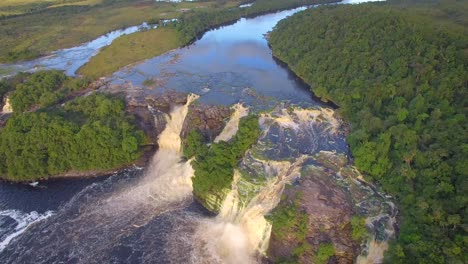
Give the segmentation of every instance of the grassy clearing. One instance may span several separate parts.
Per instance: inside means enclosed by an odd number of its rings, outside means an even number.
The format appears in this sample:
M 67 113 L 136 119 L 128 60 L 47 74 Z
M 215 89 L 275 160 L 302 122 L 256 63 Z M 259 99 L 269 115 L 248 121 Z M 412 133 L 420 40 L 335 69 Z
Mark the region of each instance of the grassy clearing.
M 78 73 L 93 78 L 108 75 L 127 65 L 140 61 L 149 57 L 157 56 L 170 50 L 178 47 L 182 44 L 180 41 L 179 34 L 174 28 L 159 28 L 156 29 L 145 31 L 123 36 L 117 39 L 109 46 L 103 49 L 85 65 L 79 69 Z
M 49 7 L 50 8 L 54 8 L 64 6 L 68 6 L 75 5 L 79 6 L 94 5 L 100 4 L 104 1 L 102 0 L 74 0 L 76 1 L 68 2 L 63 2 L 65 3 L 60 2 Z
M 63 6 L 56 8 L 49 8 L 43 11 L 15 17 L 0 18 L 0 42 L 3 46 L 0 50 L 0 63 L 29 59 L 54 50 L 71 47 L 93 39 L 108 32 L 133 25 L 137 25 L 152 19 L 162 19 L 177 18 L 183 13 L 181 9 L 210 9 L 220 5 L 217 1 L 171 3 L 140 0 L 125 0 L 102 4 L 94 6 L 78 5 L 84 3 L 93 3 L 101 0 L 82 0 L 73 2 L 74 6 Z M 225 6 L 237 5 L 240 1 L 235 0 L 226 2 Z M 18 0 L 22 1 L 34 1 L 32 0 Z
M 52 8 L 61 6 L 74 5 L 94 5 L 99 4 L 103 2 L 103 0 L 2 0 L 0 3 L 0 17 L 3 16 L 21 15 L 31 13 L 37 12 L 48 8 Z

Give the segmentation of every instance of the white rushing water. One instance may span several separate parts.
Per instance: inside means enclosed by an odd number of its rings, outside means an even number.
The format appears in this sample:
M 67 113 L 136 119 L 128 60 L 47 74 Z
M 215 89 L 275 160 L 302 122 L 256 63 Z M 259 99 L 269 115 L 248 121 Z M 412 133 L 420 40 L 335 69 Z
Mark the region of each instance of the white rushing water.
M 4 250 L 5 248 L 12 240 L 20 235 L 27 230 L 27 228 L 36 223 L 40 221 L 48 218 L 53 215 L 53 211 L 48 211 L 43 214 L 33 211 L 29 213 L 25 213 L 17 210 L 5 210 L 0 212 L 0 252 Z M 15 225 L 13 229 L 9 228 L 5 229 L 1 227 L 7 220 L 14 221 L 13 225 Z
M 57 211 L 48 222 L 44 222 L 32 232 L 27 234 L 26 241 L 30 241 L 29 236 L 34 237 L 35 243 L 41 246 L 41 251 L 23 253 L 19 260 L 14 254 L 7 262 L 20 263 L 30 260 L 32 255 L 40 258 L 42 263 L 55 263 L 57 258 L 70 260 L 75 259 L 76 263 L 101 263 L 108 261 L 113 251 L 121 244 L 120 240 L 132 235 L 151 221 L 164 214 L 184 207 L 192 202 L 192 184 L 191 179 L 194 173 L 189 161 L 182 160 L 180 135 L 189 105 L 199 97 L 195 95 L 189 95 L 185 105 L 173 107 L 165 129 L 160 135 L 158 140 L 159 148 L 153 157 L 148 168 L 142 177 L 134 180 L 131 184 L 123 184 L 107 194 L 102 188 L 109 188 L 108 184 L 93 184 L 89 189 L 76 196 L 76 199 L 86 199 L 84 203 L 80 204 L 73 199 Z M 32 213 L 28 215 L 17 215 L 7 212 L 19 223 L 15 233 L 2 237 L 0 248 L 5 247 L 14 237 L 20 235 L 29 225 L 52 215 L 48 213 L 43 215 Z M 110 184 L 120 179 L 110 177 L 106 182 Z M 22 248 L 10 248 L 15 251 Z M 92 194 L 95 190 L 99 195 Z
M 153 157 L 151 162 L 143 178 L 136 186 L 123 190 L 121 193 L 111 196 L 108 201 L 107 209 L 118 210 L 127 210 L 147 204 L 154 210 L 163 211 L 168 210 L 170 204 L 181 202 L 190 197 L 192 193 L 192 183 L 191 179 L 194 173 L 189 161 L 182 162 L 181 145 L 182 145 L 180 136 L 185 118 L 188 112 L 189 105 L 199 97 L 196 95 L 190 94 L 185 105 L 173 107 L 165 128 L 159 136 L 158 141 L 159 149 Z
M 1 112 L 0 113 L 1 114 L 5 114 L 14 112 L 13 111 L 12 106 L 11 106 L 9 97 L 6 97 L 4 100 L 4 104 Z
M 300 176 L 300 170 L 303 159 L 299 159 L 293 164 L 286 162 L 262 161 L 265 171 L 272 173 L 272 179 L 263 186 L 260 192 L 255 196 L 245 205 L 241 204 L 236 184 L 240 176 L 238 170 L 235 173 L 232 191 L 228 194 L 222 205 L 221 211 L 216 218 L 205 221 L 201 223 L 197 230 L 195 243 L 200 243 L 199 248 L 203 253 L 210 263 L 225 263 L 229 264 L 242 263 L 257 263 L 256 257 L 264 254 L 268 248 L 268 244 L 272 226 L 265 218 L 266 214 L 276 207 L 280 200 L 285 184 L 289 183 L 294 179 Z
M 241 118 L 247 116 L 249 112 L 248 108 L 243 106 L 243 105 L 239 103 L 232 106 L 233 111 L 234 111 L 230 119 L 226 125 L 221 133 L 215 138 L 214 143 L 218 143 L 220 141 L 228 141 L 237 133 L 239 124 Z
M 300 168 L 305 158 L 300 157 L 293 163 L 286 161 L 269 161 L 256 159 L 257 163 L 261 164 L 260 172 L 268 175 L 269 180 L 261 186 L 257 194 L 247 201 L 241 201 L 238 189 L 238 182 L 241 177 L 239 170 L 234 171 L 233 181 L 231 190 L 223 201 L 220 212 L 216 218 L 201 221 L 194 236 L 195 254 L 208 263 L 257 263 L 257 257 L 262 255 L 267 251 L 271 230 L 271 224 L 265 219 L 265 215 L 275 208 L 279 202 L 285 185 L 300 176 Z M 223 132 L 231 137 L 237 132 L 240 117 L 247 115 L 247 109 L 238 104 L 234 108 L 235 110 Z
M 102 262 L 109 261 L 113 249 L 120 249 L 122 238 L 141 231 L 149 223 L 163 213 L 175 211 L 191 202 L 193 169 L 188 161 L 182 160 L 180 134 L 189 106 L 198 96 L 190 95 L 185 105 L 174 107 L 168 117 L 167 127 L 159 136 L 159 148 L 141 180 L 129 186 L 125 186 L 114 192 L 79 205 L 75 215 L 72 210 L 57 213 L 57 218 L 49 212 L 42 215 L 35 212 L 20 214 L 17 227 L 14 232 L 1 237 L 0 251 L 4 248 L 16 237 L 41 220 L 53 216 L 49 226 L 42 230 L 36 227 L 36 233 L 30 235 L 37 239 L 36 245 L 45 245 L 34 253 L 40 256 L 41 263 L 52 263 L 54 258 L 47 256 L 55 254 L 56 259 L 73 259 L 80 263 Z M 257 256 L 263 254 L 268 246 L 271 225 L 263 217 L 276 206 L 281 196 L 284 185 L 299 176 L 300 160 L 295 162 L 255 160 L 262 165 L 262 170 L 270 178 L 250 200 L 243 200 L 239 192 L 238 182 L 242 180 L 239 170 L 235 170 L 232 189 L 223 202 L 220 214 L 215 218 L 207 218 L 188 214 L 182 217 L 187 225 L 180 225 L 183 221 L 177 218 L 174 234 L 184 234 L 167 240 L 165 249 L 170 256 L 174 256 L 172 263 L 251 263 L 257 261 Z M 335 133 L 339 130 L 339 123 L 333 116 L 331 109 L 304 109 L 294 108 L 277 115 L 265 114 L 260 119 L 261 123 L 273 121 L 288 129 L 279 131 L 283 134 L 289 130 L 301 131 L 309 141 L 301 146 L 312 152 L 330 139 L 320 140 L 312 124 L 323 122 L 328 132 Z M 29 62 L 30 69 L 45 67 L 67 69 L 67 74 L 73 75 L 76 69 L 97 52 L 99 45 L 109 45 L 115 36 L 111 34 L 79 47 L 55 52 L 53 56 Z M 239 104 L 234 107 L 234 112 L 223 131 L 214 142 L 229 141 L 237 132 L 240 119 L 248 114 L 248 108 Z M 365 259 L 358 259 L 362 264 L 380 260 L 387 243 L 371 241 L 369 245 L 369 253 Z M 183 244 L 189 244 L 188 248 L 194 247 L 190 261 L 185 262 L 177 256 L 185 254 Z M 283 141 L 274 146 L 279 149 L 284 145 L 294 143 Z M 140 263 L 154 263 L 155 258 L 149 257 Z M 20 244 L 16 249 L 20 252 L 25 247 Z M 356 3 L 361 1 L 350 0 L 343 3 Z M 34 256 L 29 249 L 26 254 Z M 148 238 L 144 242 L 153 241 Z M 237 34 L 227 34 L 233 37 Z M 190 230 L 194 225 L 196 230 Z M 246 34 L 250 31 L 247 27 Z

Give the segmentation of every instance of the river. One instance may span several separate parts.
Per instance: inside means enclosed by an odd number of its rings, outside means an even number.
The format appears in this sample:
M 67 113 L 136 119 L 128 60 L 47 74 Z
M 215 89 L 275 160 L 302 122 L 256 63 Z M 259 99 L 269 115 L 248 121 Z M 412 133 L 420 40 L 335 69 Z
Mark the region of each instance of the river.
M 73 76 L 78 69 L 91 59 L 90 58 L 96 55 L 100 49 L 111 44 L 113 40 L 123 35 L 130 34 L 142 30 L 150 29 L 156 27 L 143 22 L 141 25 L 128 27 L 123 29 L 112 31 L 93 40 L 71 48 L 63 49 L 52 52 L 49 56 L 42 57 L 29 61 L 7 64 L 0 64 L 0 78 L 7 77 L 21 71 L 32 71 L 50 69 L 63 70 L 68 75 Z
M 168 166 L 163 174 L 158 160 L 154 160 L 149 168 L 135 168 L 104 177 L 91 179 L 54 180 L 30 184 L 0 183 L 0 263 L 171 263 L 202 262 L 203 254 L 195 254 L 191 242 L 196 232 L 196 224 L 207 220 L 211 215 L 195 202 L 183 184 L 173 190 L 173 180 L 168 182 L 153 175 L 153 169 L 164 175 L 175 169 Z M 326 106 L 313 97 L 307 87 L 286 68 L 273 59 L 265 35 L 280 20 L 305 8 L 290 10 L 248 19 L 243 18 L 234 24 L 209 31 L 202 38 L 191 45 L 145 61 L 137 65 L 117 72 L 110 77 L 113 83 L 132 85 L 136 94 L 158 93 L 166 89 L 198 94 L 200 103 L 232 105 L 240 102 L 256 111 L 270 109 L 279 105 L 296 105 L 302 107 Z M 55 52 L 49 57 L 14 65 L 15 69 L 32 70 L 39 64 L 44 68 L 62 69 L 72 76 L 76 69 L 90 59 L 99 48 L 109 44 L 122 30 L 78 47 Z M 345 140 L 341 137 L 325 146 L 348 153 Z M 180 166 L 180 158 L 175 150 L 163 156 L 171 166 Z M 157 81 L 159 88 L 153 89 L 142 84 L 149 79 Z M 182 173 L 179 180 L 184 181 L 188 178 Z M 179 175 L 182 168 L 178 167 L 175 174 Z M 346 3 L 364 2 L 347 0 Z M 133 27 L 129 33 L 139 29 Z M 164 191 L 171 195 L 164 197 Z M 147 198 L 153 199 L 149 204 Z

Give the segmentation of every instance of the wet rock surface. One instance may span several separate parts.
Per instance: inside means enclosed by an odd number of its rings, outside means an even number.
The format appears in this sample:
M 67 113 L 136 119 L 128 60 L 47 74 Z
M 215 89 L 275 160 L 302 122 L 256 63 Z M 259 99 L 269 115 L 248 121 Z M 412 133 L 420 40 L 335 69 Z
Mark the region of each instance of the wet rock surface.
M 186 118 L 182 132 L 182 138 L 185 138 L 192 129 L 198 130 L 204 137 L 207 142 L 212 142 L 216 136 L 220 134 L 223 129 L 225 125 L 226 120 L 230 117 L 231 113 L 231 109 L 225 106 L 212 105 L 208 105 L 194 104 L 189 108 L 189 112 Z
M 354 215 L 354 207 L 351 201 L 350 196 L 345 189 L 338 185 L 334 179 L 334 171 L 315 166 L 311 166 L 306 171 L 302 177 L 297 181 L 295 187 L 285 189 L 283 198 L 280 206 L 288 206 L 292 201 L 296 201 L 301 211 L 305 212 L 308 216 L 307 231 L 306 239 L 308 244 L 312 246 L 312 250 L 303 255 L 299 259 L 299 263 L 313 263 L 314 253 L 322 243 L 329 243 L 333 244 L 335 251 L 334 263 L 352 263 L 358 254 L 359 244 L 354 241 L 351 236 L 352 230 L 350 224 L 351 217 Z M 273 232 L 270 242 L 269 257 L 272 259 L 288 259 L 296 247 L 300 246 L 296 240 L 290 238 L 280 239 Z M 301 193 L 298 199 L 296 193 Z
M 380 248 L 387 248 L 387 241 L 393 237 L 395 225 L 396 209 L 390 199 L 381 194 L 370 184 L 364 181 L 361 174 L 353 167 L 345 154 L 327 151 L 321 151 L 308 160 L 308 164 L 303 168 L 302 176 L 285 189 L 280 203 L 275 210 L 296 204 L 300 211 L 308 215 L 306 238 L 307 243 L 311 246 L 309 250 L 298 257 L 298 263 L 314 263 L 314 258 L 321 244 L 332 244 L 335 251 L 334 256 L 329 259 L 327 263 L 381 263 L 382 252 L 375 254 Z M 269 260 L 291 259 L 291 253 L 302 244 L 293 237 L 279 238 L 278 234 L 272 231 L 268 254 Z M 351 220 L 353 216 L 363 217 L 365 221 L 366 234 L 364 238 L 355 240 L 352 235 L 353 231 Z
M 186 94 L 169 91 L 160 94 L 146 95 L 144 94 L 138 95 L 126 90 L 127 87 L 122 85 L 113 85 L 100 88 L 102 92 L 120 93 L 124 93 L 125 95 L 127 106 L 127 111 L 132 114 L 135 115 L 138 126 L 142 129 L 146 136 L 149 140 L 148 144 L 156 145 L 158 136 L 164 129 L 166 125 L 168 116 L 173 106 L 185 104 L 187 99 Z
M 114 85 L 112 89 L 114 93 L 126 92 L 127 110 L 131 113 L 135 115 L 139 126 L 151 140 L 152 144 L 156 144 L 158 135 L 163 131 L 166 125 L 168 116 L 173 107 L 185 104 L 187 100 L 187 94 L 170 90 L 166 90 L 160 93 L 137 95 L 131 92 L 127 93 L 123 87 L 118 88 Z M 181 135 L 184 139 L 193 128 L 202 133 L 207 142 L 211 142 L 223 129 L 226 121 L 233 111 L 227 106 L 198 104 L 196 103 L 189 106 L 189 111 L 182 128 Z
M 378 189 L 367 183 L 348 157 L 349 153 L 343 136 L 339 135 L 342 131 L 342 124 L 335 114 L 326 109 L 316 109 L 285 108 L 276 110 L 261 117 L 262 128 L 267 132 L 263 139 L 264 144 L 251 151 L 257 156 L 270 160 L 283 160 L 296 161 L 302 157 L 306 157 L 301 170 L 301 176 L 292 181 L 284 191 L 279 204 L 272 212 L 273 227 L 266 261 L 290 261 L 302 263 L 315 263 L 319 248 L 324 245 L 332 245 L 334 252 L 327 263 L 380 263 L 382 254 L 373 254 L 381 247 L 385 247 L 387 240 L 393 236 L 396 210 L 390 199 L 376 190 Z M 354 216 L 362 220 L 360 228 L 365 232 L 360 238 L 353 237 L 353 226 L 350 222 Z M 301 214 L 307 217 L 299 218 L 295 217 Z

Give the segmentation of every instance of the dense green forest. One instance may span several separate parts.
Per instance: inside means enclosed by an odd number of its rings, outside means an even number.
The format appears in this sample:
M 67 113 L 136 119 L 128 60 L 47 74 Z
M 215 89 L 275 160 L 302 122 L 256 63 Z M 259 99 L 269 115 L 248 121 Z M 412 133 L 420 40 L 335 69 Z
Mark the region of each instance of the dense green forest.
M 250 115 L 240 120 L 238 132 L 229 142 L 222 141 L 212 144 L 208 147 L 205 143 L 203 138 L 198 131 L 192 130 L 185 141 L 184 146 L 184 155 L 187 157 L 196 157 L 192 164 L 195 171 L 194 179 L 192 178 L 195 197 L 203 204 L 206 200 L 206 196 L 209 195 L 217 194 L 225 189 L 230 189 L 233 178 L 234 170 L 239 162 L 251 145 L 255 143 L 259 135 L 260 131 L 258 121 L 258 116 Z M 220 197 L 221 201 L 225 197 Z
M 0 101 L 3 101 L 5 95 L 9 92 L 14 90 L 18 84 L 22 83 L 30 74 L 28 73 L 19 73 L 7 79 L 5 78 L 0 80 Z
M 309 84 L 316 95 L 339 105 L 339 113 L 350 121 L 352 133 L 347 137 L 357 166 L 372 180 L 378 183 L 397 199 L 401 212 L 401 223 L 397 239 L 391 245 L 386 255 L 386 263 L 464 263 L 468 260 L 467 247 L 468 139 L 467 123 L 468 75 L 468 31 L 465 25 L 468 8 L 467 1 L 395 1 L 389 3 L 323 7 L 302 12 L 280 22 L 271 34 L 270 42 L 274 55 L 285 62 L 302 78 Z
M 89 82 L 85 79 L 71 78 L 66 76 L 63 72 L 57 71 L 40 71 L 28 76 L 28 74 L 22 74 L 23 78 L 27 76 L 23 83 L 22 81 L 15 86 L 14 92 L 11 93 L 10 100 L 12 107 L 15 112 L 23 112 L 34 106 L 39 107 L 45 107 L 53 105 L 64 99 L 70 92 L 76 91 L 89 84 Z M 11 81 L 5 81 L 6 84 Z M 17 76 L 16 79 L 20 79 Z
M 95 93 L 89 96 L 77 98 L 66 103 L 62 106 L 53 106 L 26 113 L 16 112 L 8 120 L 5 126 L 0 131 L 0 175 L 8 180 L 21 181 L 42 178 L 71 171 L 102 170 L 110 169 L 131 163 L 140 157 L 139 145 L 144 141 L 143 133 L 136 128 L 131 117 L 125 113 L 125 103 L 123 99 L 102 94 Z M 22 82 L 17 84 L 15 93 L 26 86 L 35 87 L 45 85 L 44 78 L 51 80 L 50 87 L 56 87 L 55 84 L 67 82 L 68 78 L 61 78 L 61 73 L 55 72 L 42 72 L 25 78 Z M 38 81 L 33 86 L 33 80 Z

